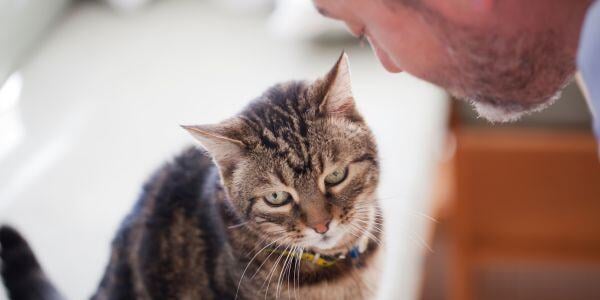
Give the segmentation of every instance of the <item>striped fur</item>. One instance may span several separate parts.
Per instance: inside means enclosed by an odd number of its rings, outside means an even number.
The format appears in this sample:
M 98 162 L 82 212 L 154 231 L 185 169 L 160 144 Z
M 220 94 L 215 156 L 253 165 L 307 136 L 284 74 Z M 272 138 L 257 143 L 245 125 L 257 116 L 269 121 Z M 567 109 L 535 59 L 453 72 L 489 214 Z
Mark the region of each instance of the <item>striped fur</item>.
M 190 148 L 159 169 L 145 185 L 140 198 L 113 241 L 110 261 L 93 299 L 332 299 L 360 299 L 373 298 L 376 292 L 381 252 L 382 219 L 375 195 L 379 174 L 377 151 L 373 136 L 355 107 L 350 88 L 346 58 L 344 54 L 331 71 L 324 77 L 313 82 L 288 82 L 274 86 L 234 117 L 218 124 L 186 127 L 199 141 L 206 151 Z M 324 268 L 280 253 L 310 251 L 326 255 L 348 251 L 357 245 L 366 245 L 357 259 L 341 259 L 333 267 Z M 272 191 L 287 191 L 294 200 L 282 206 L 271 205 L 264 196 Z M 336 169 L 347 169 L 345 180 L 335 185 L 326 185 L 323 178 Z M 328 232 L 317 234 L 311 225 L 328 221 Z

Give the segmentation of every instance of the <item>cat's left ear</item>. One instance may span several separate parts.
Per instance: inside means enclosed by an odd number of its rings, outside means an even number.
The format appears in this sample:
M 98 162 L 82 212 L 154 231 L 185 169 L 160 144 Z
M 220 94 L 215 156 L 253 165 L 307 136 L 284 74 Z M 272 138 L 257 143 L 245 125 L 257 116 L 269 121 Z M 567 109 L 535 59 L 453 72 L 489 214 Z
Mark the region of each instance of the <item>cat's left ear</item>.
M 222 172 L 226 173 L 239 162 L 243 154 L 245 147 L 244 143 L 238 139 L 241 125 L 239 120 L 231 119 L 220 123 L 208 125 L 195 125 L 191 126 L 183 125 L 181 126 L 188 131 L 214 159 L 216 164 L 218 165 Z
M 354 99 L 352 91 L 348 58 L 347 53 L 343 52 L 342 53 L 335 65 L 326 75 L 322 80 L 323 87 L 325 90 L 325 94 L 319 106 L 319 110 L 329 115 L 348 116 L 356 114 Z

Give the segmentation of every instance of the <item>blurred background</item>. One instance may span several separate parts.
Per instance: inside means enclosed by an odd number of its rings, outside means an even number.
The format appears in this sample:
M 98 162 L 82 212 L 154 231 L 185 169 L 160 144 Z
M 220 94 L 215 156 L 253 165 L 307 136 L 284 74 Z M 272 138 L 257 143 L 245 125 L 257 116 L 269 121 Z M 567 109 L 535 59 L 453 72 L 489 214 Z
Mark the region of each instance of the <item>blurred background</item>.
M 319 17 L 308 0 L 115 0 L 98 1 L 40 0 L 0 0 L 0 222 L 15 225 L 29 240 L 48 274 L 69 299 L 85 299 L 93 293 L 108 261 L 109 245 L 120 223 L 136 199 L 141 186 L 151 172 L 192 141 L 178 124 L 211 123 L 229 117 L 274 83 L 292 79 L 313 79 L 327 72 L 344 48 L 349 54 L 356 102 L 378 138 L 383 170 L 380 195 L 385 209 L 388 251 L 380 293 L 382 299 L 600 299 L 600 166 L 590 129 L 590 117 L 577 86 L 570 86 L 554 107 L 513 125 L 492 126 L 478 119 L 465 104 L 451 101 L 443 91 L 406 74 L 392 75 L 385 72 L 367 46 L 348 35 L 341 24 Z

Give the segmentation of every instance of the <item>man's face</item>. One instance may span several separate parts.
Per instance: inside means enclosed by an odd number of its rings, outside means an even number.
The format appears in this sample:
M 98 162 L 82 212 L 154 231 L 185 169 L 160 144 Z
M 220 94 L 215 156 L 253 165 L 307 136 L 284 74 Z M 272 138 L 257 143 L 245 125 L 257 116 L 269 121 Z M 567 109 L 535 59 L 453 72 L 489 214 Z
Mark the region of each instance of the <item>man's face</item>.
M 404 8 L 392 10 L 384 2 L 377 0 L 373 1 L 365 0 L 315 0 L 314 3 L 321 13 L 328 17 L 344 21 L 352 33 L 357 36 L 363 36 L 369 40 L 378 58 L 387 70 L 394 73 L 409 70 L 411 74 L 421 77 L 428 69 L 432 69 L 441 63 L 443 50 L 443 46 L 438 39 L 434 37 L 431 26 L 417 14 L 410 10 Z
M 456 97 L 470 101 L 482 116 L 492 121 L 511 121 L 526 113 L 539 110 L 551 103 L 557 94 L 568 81 L 574 72 L 574 51 L 566 50 L 561 36 L 552 30 L 528 26 L 521 28 L 505 19 L 516 16 L 496 16 L 488 6 L 494 1 L 484 0 L 321 0 L 314 0 L 315 6 L 325 16 L 344 21 L 352 33 L 358 36 L 365 35 L 383 66 L 390 72 L 404 71 L 445 88 Z

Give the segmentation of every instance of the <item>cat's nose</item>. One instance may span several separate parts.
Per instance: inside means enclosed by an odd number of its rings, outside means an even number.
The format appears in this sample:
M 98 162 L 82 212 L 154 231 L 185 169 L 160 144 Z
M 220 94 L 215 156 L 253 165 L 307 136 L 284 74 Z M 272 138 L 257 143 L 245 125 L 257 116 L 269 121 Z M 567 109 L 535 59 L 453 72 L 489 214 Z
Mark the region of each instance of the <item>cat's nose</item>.
M 316 232 L 320 234 L 324 234 L 328 231 L 330 223 L 330 220 L 327 221 L 322 223 L 313 224 L 315 225 L 311 226 L 315 231 Z

